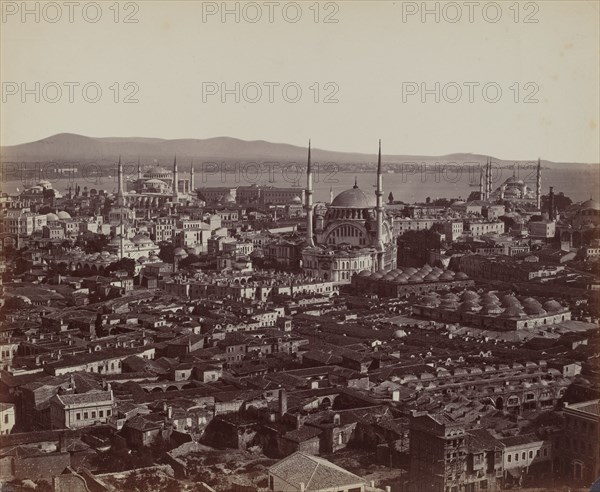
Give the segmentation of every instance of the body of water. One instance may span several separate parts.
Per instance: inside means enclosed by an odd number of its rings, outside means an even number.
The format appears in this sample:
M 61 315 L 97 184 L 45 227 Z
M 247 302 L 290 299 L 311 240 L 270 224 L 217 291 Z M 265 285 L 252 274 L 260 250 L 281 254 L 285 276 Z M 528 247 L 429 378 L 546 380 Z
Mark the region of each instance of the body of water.
M 479 174 L 466 169 L 462 171 L 454 169 L 438 171 L 432 168 L 425 171 L 420 169 L 407 169 L 406 172 L 385 173 L 383 178 L 384 202 L 391 191 L 395 200 L 411 203 L 423 201 L 427 198 L 458 198 L 467 199 L 470 193 L 478 190 Z M 235 173 L 204 172 L 196 167 L 195 182 L 196 188 L 209 187 L 233 187 L 256 184 L 278 187 L 297 187 L 299 191 L 305 186 L 305 176 L 300 171 L 284 172 L 278 171 L 270 172 L 253 169 Z M 600 166 L 590 167 L 584 170 L 554 169 L 542 169 L 542 193 L 547 194 L 550 186 L 554 187 L 555 193 L 562 192 L 576 202 L 586 200 L 591 197 L 600 201 Z M 317 168 L 314 174 L 315 201 L 329 201 L 330 189 L 334 196 L 343 191 L 352 187 L 356 180 L 360 188 L 368 193 L 375 191 L 376 173 L 355 174 L 324 167 Z M 76 178 L 52 177 L 44 176 L 55 188 L 63 193 L 77 184 L 81 187 L 103 189 L 109 192 L 117 191 L 117 176 L 109 175 L 105 169 L 101 172 L 97 168 L 89 176 Z M 33 177 L 25 182 L 21 179 L 2 182 L 2 191 L 11 194 L 21 191 L 27 186 L 35 184 L 38 180 Z M 494 189 L 514 174 L 513 170 L 508 168 L 495 169 L 493 184 Z M 523 179 L 531 188 L 535 188 L 535 170 L 529 168 L 520 170 L 516 174 L 518 179 Z M 180 179 L 189 178 L 189 168 L 179 172 Z

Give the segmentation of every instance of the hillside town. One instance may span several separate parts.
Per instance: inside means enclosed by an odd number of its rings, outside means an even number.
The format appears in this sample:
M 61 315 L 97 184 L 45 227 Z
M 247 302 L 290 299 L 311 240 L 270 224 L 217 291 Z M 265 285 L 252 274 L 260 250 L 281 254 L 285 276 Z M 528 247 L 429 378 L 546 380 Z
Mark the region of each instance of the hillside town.
M 46 491 L 353 492 L 470 492 L 510 490 L 587 490 L 600 475 L 600 203 L 592 199 L 575 203 L 560 190 L 560 183 L 546 183 L 539 160 L 533 183 L 511 176 L 494 186 L 491 158 L 478 169 L 479 183 L 466 201 L 448 196 L 409 204 L 400 189 L 385 189 L 380 142 L 378 162 L 356 177 L 354 186 L 323 202 L 315 201 L 310 143 L 302 187 L 281 188 L 269 185 L 198 186 L 194 164 L 138 162 L 136 173 L 124 173 L 124 159 L 116 157 L 110 172 L 117 180 L 92 188 L 75 182 L 64 191 L 44 178 L 18 192 L 0 196 L 0 396 L 0 475 L 3 491 Z

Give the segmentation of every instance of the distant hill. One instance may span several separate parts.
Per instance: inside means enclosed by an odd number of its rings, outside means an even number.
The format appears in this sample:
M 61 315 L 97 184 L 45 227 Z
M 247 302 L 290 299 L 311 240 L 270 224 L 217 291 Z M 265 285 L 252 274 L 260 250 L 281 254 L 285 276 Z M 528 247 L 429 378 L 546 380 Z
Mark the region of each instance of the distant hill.
M 261 140 L 249 141 L 228 137 L 220 137 L 204 139 L 177 139 L 171 140 L 155 138 L 125 137 L 96 138 L 67 133 L 62 133 L 38 141 L 0 148 L 1 163 L 15 162 L 32 163 L 59 162 L 96 163 L 102 167 L 113 167 L 120 155 L 124 162 L 137 162 L 138 158 L 146 165 L 156 161 L 163 165 L 170 165 L 175 154 L 185 168 L 193 158 L 194 163 L 211 162 L 273 162 L 286 163 L 295 162 L 302 166 L 306 163 L 307 148 L 286 144 L 269 142 Z M 341 170 L 360 171 L 362 167 L 371 169 L 376 161 L 376 154 L 366 154 L 342 152 L 319 149 L 313 149 L 312 156 L 314 162 L 323 163 L 332 162 L 337 164 Z M 431 164 L 438 163 L 485 163 L 487 156 L 478 154 L 459 153 L 443 156 L 383 155 L 385 169 L 397 169 L 400 164 L 413 162 Z M 558 163 L 543 160 L 542 167 L 571 167 L 586 168 L 589 164 L 575 163 Z M 492 157 L 496 166 L 511 166 L 516 162 L 520 163 L 533 162 L 506 160 Z

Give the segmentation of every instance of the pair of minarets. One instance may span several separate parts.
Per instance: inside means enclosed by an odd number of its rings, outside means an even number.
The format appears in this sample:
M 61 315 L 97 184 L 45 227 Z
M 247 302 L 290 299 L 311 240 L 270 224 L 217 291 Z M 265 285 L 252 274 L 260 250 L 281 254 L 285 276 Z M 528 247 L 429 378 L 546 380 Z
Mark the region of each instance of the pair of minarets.
M 378 259 L 379 269 L 383 268 L 383 254 L 384 250 L 383 237 L 383 217 L 384 213 L 383 200 L 383 184 L 382 169 L 381 146 L 381 140 L 379 140 L 379 144 L 377 170 L 377 178 L 375 196 L 376 194 L 376 219 L 377 223 L 376 236 L 376 240 L 378 252 Z M 311 143 L 309 139 L 308 151 L 307 174 L 306 199 L 306 228 L 307 226 L 306 241 L 309 247 L 315 247 L 313 217 L 314 213 L 313 206 L 313 177 L 311 157 Z

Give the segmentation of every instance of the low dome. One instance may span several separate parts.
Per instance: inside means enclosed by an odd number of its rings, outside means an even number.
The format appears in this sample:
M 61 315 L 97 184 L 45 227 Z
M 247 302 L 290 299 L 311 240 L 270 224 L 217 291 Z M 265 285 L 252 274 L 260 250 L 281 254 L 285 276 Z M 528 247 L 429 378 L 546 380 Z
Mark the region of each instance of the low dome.
M 54 221 L 58 220 L 58 216 L 56 214 L 52 213 L 46 213 L 47 221 Z
M 406 278 L 401 275 L 396 277 L 395 277 L 393 281 L 394 282 L 398 284 L 404 284 L 408 283 L 408 278 Z
M 454 274 L 449 271 L 447 271 L 440 275 L 439 280 L 445 281 L 449 281 L 454 279 Z
M 331 207 L 364 209 L 376 207 L 376 203 L 374 194 L 367 194 L 356 185 L 351 189 L 347 190 L 337 195 L 331 203 Z
M 546 311 L 550 313 L 553 312 L 562 311 L 564 308 L 560 303 L 555 300 L 552 299 L 547 301 L 543 303 L 543 307 Z
M 59 211 L 57 215 L 59 219 L 70 219 L 71 217 L 71 216 L 68 212 L 64 211 Z
M 425 281 L 437 281 L 439 278 L 440 277 L 432 273 L 428 273 L 423 279 Z
M 468 275 L 462 272 L 460 272 L 456 274 L 454 278 L 457 280 L 466 280 L 469 278 Z
M 135 244 L 140 244 L 145 243 L 152 242 L 150 238 L 147 236 L 143 234 L 137 234 L 130 240 Z
M 303 203 L 302 202 L 302 199 L 298 196 L 296 196 L 292 199 L 292 203 L 299 204 Z
M 480 312 L 483 314 L 499 314 L 503 312 L 504 310 L 499 304 L 493 303 L 487 303 L 485 304 L 484 304 Z
M 403 272 L 409 275 L 413 275 L 413 274 L 417 273 L 417 269 L 413 267 L 409 267 Z
M 394 338 L 398 339 L 407 336 L 406 332 L 403 330 L 396 330 L 394 333 Z
M 472 301 L 479 300 L 479 296 L 476 292 L 468 290 L 466 291 L 465 291 L 461 294 L 460 299 L 463 301 Z
M 361 270 L 358 275 L 361 277 L 367 277 L 371 276 L 371 272 L 368 270 Z
M 501 300 L 501 304 L 506 307 L 515 306 L 519 306 L 520 308 L 520 303 L 518 299 L 514 296 L 509 294 L 503 296 Z
M 440 304 L 440 301 L 436 296 L 432 295 L 427 295 L 420 299 L 420 303 L 426 306 L 436 306 Z

